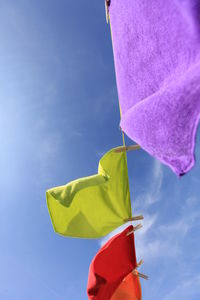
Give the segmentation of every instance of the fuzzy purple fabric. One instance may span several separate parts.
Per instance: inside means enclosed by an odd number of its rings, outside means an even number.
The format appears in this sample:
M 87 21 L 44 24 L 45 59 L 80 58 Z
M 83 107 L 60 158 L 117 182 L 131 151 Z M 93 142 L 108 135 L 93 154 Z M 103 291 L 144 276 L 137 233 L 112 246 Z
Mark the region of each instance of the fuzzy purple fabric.
M 176 174 L 182 175 L 191 169 L 194 164 L 194 155 L 195 139 L 200 113 L 200 0 L 111 0 L 109 10 L 112 32 L 114 56 L 118 91 L 122 115 L 121 122 L 121 128 L 128 136 L 153 156 L 172 168 Z

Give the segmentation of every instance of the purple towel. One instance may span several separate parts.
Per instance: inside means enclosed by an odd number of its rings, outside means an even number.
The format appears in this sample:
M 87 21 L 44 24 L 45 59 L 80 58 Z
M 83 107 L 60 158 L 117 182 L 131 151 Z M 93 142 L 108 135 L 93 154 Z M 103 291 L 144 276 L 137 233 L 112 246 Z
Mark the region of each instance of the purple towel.
M 153 156 L 172 168 L 173 171 L 179 175 L 183 175 L 194 166 L 194 157 L 195 137 L 200 116 L 200 0 L 111 0 L 109 10 L 112 32 L 115 65 L 119 98 L 122 113 L 121 128 L 127 135 Z

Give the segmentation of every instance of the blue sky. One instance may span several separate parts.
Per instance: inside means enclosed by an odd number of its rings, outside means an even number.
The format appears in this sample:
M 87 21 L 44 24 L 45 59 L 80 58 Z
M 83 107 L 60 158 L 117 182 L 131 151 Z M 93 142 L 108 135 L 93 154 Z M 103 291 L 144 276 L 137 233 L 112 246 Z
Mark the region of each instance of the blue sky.
M 91 261 L 100 247 L 107 239 L 92 240 L 69 239 L 56 235 L 52 228 L 46 205 L 45 190 L 51 187 L 64 184 L 71 180 L 96 173 L 99 158 L 109 149 L 122 143 L 121 134 L 118 129 L 119 121 L 119 113 L 109 27 L 105 23 L 104 1 L 50 1 L 0 0 L 0 64 L 1 68 L 0 77 L 0 209 L 1 213 L 0 224 L 0 299 L 5 300 L 21 299 L 54 300 L 65 299 L 82 300 L 87 299 L 86 290 L 88 270 Z M 137 256 L 144 259 L 145 263 L 141 271 L 149 275 L 150 280 L 142 283 L 144 300 L 173 300 L 179 298 L 183 300 L 197 300 L 200 296 L 200 234 L 200 203 L 199 199 L 200 173 L 200 133 L 198 133 L 196 152 L 197 164 L 190 173 L 179 179 L 167 168 L 141 150 L 128 154 L 129 179 L 134 213 L 143 213 L 145 217 L 143 229 L 136 233 Z

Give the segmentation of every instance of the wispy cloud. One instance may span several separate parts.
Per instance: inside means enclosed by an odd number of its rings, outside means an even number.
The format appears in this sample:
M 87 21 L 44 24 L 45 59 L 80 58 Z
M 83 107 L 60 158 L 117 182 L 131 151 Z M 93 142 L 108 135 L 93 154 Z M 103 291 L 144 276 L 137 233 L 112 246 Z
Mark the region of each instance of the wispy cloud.
M 156 257 L 161 256 L 173 256 L 179 253 L 184 250 L 181 246 L 181 242 L 188 238 L 186 237 L 194 227 L 198 225 L 200 217 L 200 211 L 198 210 L 194 211 L 194 206 L 196 202 L 193 198 L 193 202 L 191 202 L 187 199 L 183 205 L 184 208 L 179 216 L 178 215 L 174 222 L 169 218 L 164 224 L 158 219 L 158 215 L 154 214 L 145 215 L 144 225 L 144 229 L 138 232 L 137 237 L 137 245 L 138 253 L 143 256 L 149 260 Z M 190 208 L 185 209 L 189 201 Z
M 163 177 L 163 166 L 158 160 L 154 160 L 154 164 L 153 173 L 154 181 L 152 185 L 152 191 L 156 194 L 154 195 L 159 195 L 161 187 L 162 187 Z
M 121 232 L 132 223 L 130 222 L 127 223 L 119 227 L 115 230 L 113 231 L 105 237 L 99 240 L 99 244 L 101 248 L 110 238 L 111 238 Z
M 168 245 L 165 241 L 164 245 L 163 242 L 157 235 L 157 231 L 158 229 L 156 223 L 158 217 L 156 213 L 152 214 L 148 213 L 148 207 L 155 202 L 158 201 L 163 179 L 163 169 L 161 163 L 155 159 L 153 167 L 153 176 L 151 185 L 147 194 L 140 195 L 134 202 L 134 215 L 140 214 L 142 209 L 144 213 L 143 227 L 136 233 L 136 245 L 138 256 L 148 260 L 156 256 L 160 253 L 167 252 L 169 249 Z M 109 239 L 126 228 L 130 224 L 125 224 L 114 231 L 104 238 L 100 240 L 100 246 L 104 245 Z
M 161 191 L 163 180 L 164 175 L 163 172 L 163 167 L 161 163 L 157 160 L 154 160 L 153 162 L 153 166 L 151 183 L 148 187 L 147 185 L 147 192 L 138 196 L 134 202 L 134 206 L 136 210 L 140 208 L 141 209 L 146 209 L 151 205 L 159 201 L 161 196 Z
M 182 300 L 195 299 L 195 300 L 200 298 L 200 288 L 199 290 L 200 284 L 200 275 L 198 275 L 196 276 L 188 279 L 183 279 L 181 283 L 174 289 L 167 294 L 164 298 L 163 300 L 169 300 L 180 299 Z
M 149 232 L 155 224 L 157 217 L 156 215 L 149 216 L 151 215 L 146 215 L 144 221 L 141 223 L 143 223 L 143 227 L 135 233 L 137 240 L 137 248 L 139 255 L 146 256 L 146 247 L 146 243 Z M 101 239 L 99 243 L 101 247 L 111 238 L 117 234 L 121 232 L 127 227 L 131 224 L 136 225 L 131 222 L 130 222 L 123 225 L 118 228 L 102 239 Z
M 157 260 L 162 257 L 166 259 L 167 257 L 172 258 L 176 258 L 177 255 L 182 255 L 184 250 L 181 243 L 184 242 L 190 232 L 190 230 L 196 226 L 199 221 L 200 217 L 200 211 L 194 211 L 195 199 L 190 200 L 186 199 L 185 203 L 183 203 L 183 207 L 187 208 L 187 209 L 183 209 L 181 214 L 176 219 L 173 223 L 171 219 L 169 219 L 163 224 L 156 213 L 153 214 L 147 213 L 144 214 L 143 226 L 140 230 L 135 233 L 136 241 L 136 248 L 138 256 L 138 259 L 143 258 L 146 262 L 150 263 L 156 259 Z M 130 224 L 125 224 L 114 231 L 104 238 L 100 240 L 100 246 L 102 246 L 112 237 L 126 228 Z M 188 204 L 191 207 L 188 209 Z
M 152 262 L 152 260 L 156 259 L 163 257 L 175 257 L 179 251 L 178 245 L 174 244 L 172 248 L 172 241 L 173 237 L 171 236 L 171 232 L 163 233 L 162 226 L 159 224 L 158 219 L 158 215 L 154 214 L 145 214 L 144 225 L 144 227 L 139 231 L 138 232 L 136 236 L 136 247 L 139 258 L 143 258 L 148 263 Z

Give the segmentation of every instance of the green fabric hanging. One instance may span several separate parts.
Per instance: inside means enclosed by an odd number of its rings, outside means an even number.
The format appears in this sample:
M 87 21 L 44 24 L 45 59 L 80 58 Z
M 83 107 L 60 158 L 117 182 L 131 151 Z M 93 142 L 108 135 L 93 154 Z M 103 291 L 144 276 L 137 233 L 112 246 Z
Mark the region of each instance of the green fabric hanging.
M 104 155 L 99 162 L 98 173 L 96 175 L 75 180 L 63 186 L 50 189 L 46 193 L 47 203 L 53 226 L 55 231 L 60 234 L 66 236 L 85 238 L 97 238 L 102 237 L 109 233 L 126 222 L 127 219 L 132 217 L 131 205 L 129 187 L 126 154 L 126 152 L 115 152 L 119 148 L 114 148 Z

